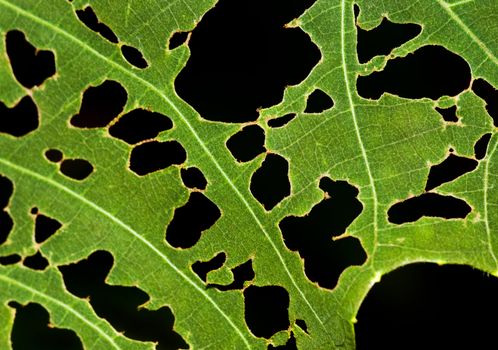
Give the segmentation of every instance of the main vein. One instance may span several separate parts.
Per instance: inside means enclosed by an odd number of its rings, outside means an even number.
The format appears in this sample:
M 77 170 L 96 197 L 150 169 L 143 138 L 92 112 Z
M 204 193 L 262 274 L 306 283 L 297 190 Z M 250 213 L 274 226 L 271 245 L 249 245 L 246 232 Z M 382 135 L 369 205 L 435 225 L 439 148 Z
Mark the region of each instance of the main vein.
M 31 293 L 40 297 L 63 308 L 81 320 L 86 324 L 92 328 L 105 338 L 115 349 L 121 349 L 114 341 L 111 337 L 87 319 L 81 314 L 66 304 L 25 284 L 15 279 L 0 274 L 0 279 L 9 284 L 15 285 L 19 288 L 25 289 Z
M 372 193 L 373 209 L 373 213 L 374 245 L 372 255 L 373 258 L 377 244 L 378 225 L 377 221 L 378 213 L 378 201 L 375 183 L 370 166 L 366 150 L 363 143 L 357 119 L 356 111 L 350 86 L 349 80 L 346 56 L 345 27 L 346 5 L 346 0 L 342 0 L 341 7 L 341 47 L 342 65 L 346 91 L 348 97 L 349 107 L 352 117 L 359 146 L 361 150 L 361 154 L 364 162 Z
M 164 93 L 151 83 L 112 60 L 111 60 L 69 33 L 47 21 L 28 12 L 23 9 L 4 0 L 0 0 L 0 4 L 11 9 L 21 15 L 27 17 L 40 24 L 47 27 L 74 42 L 78 45 L 90 52 L 118 70 L 144 85 L 159 96 L 166 104 L 170 106 L 180 119 L 187 127 L 205 153 L 218 170 L 233 191 L 247 209 L 253 219 L 261 230 L 273 249 L 282 265 L 291 282 L 321 325 L 323 326 L 322 320 L 292 276 L 282 255 L 254 211 L 245 198 L 232 181 L 210 151 L 197 132 L 188 120 L 178 108 Z M 144 239 L 134 231 L 144 242 L 150 243 Z M 175 271 L 182 272 L 175 267 Z M 154 249 L 159 253 L 161 251 Z

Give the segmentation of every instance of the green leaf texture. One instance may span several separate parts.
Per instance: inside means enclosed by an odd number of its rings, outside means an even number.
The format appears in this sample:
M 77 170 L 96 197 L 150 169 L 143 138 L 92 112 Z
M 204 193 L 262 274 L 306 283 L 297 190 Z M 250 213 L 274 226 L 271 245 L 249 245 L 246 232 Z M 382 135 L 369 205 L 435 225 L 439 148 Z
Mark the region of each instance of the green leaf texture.
M 354 318 L 366 293 L 385 273 L 408 263 L 421 261 L 466 264 L 498 276 L 498 192 L 498 162 L 495 155 L 498 137 L 484 102 L 469 89 L 457 96 L 436 101 L 428 99 L 406 99 L 385 93 L 379 100 L 361 99 L 356 90 L 356 77 L 382 69 L 390 58 L 403 57 L 428 44 L 440 45 L 464 58 L 471 68 L 473 79 L 483 78 L 496 87 L 498 83 L 498 4 L 495 0 L 455 1 L 431 0 L 357 0 L 361 11 L 357 23 L 366 30 L 377 26 L 385 16 L 395 23 L 418 23 L 423 27 L 421 34 L 397 48 L 390 54 L 361 65 L 357 60 L 354 3 L 349 0 L 319 0 L 289 26 L 300 26 L 320 49 L 323 58 L 302 83 L 287 87 L 281 104 L 261 110 L 257 123 L 266 130 L 266 148 L 288 160 L 291 194 L 269 212 L 250 194 L 250 178 L 264 160 L 264 154 L 249 163 L 237 163 L 224 144 L 241 126 L 206 121 L 176 94 L 173 82 L 190 57 L 186 44 L 169 51 L 166 43 L 173 32 L 192 30 L 206 12 L 215 5 L 215 0 L 132 0 L 126 1 L 0 0 L 0 31 L 21 30 L 35 47 L 55 53 L 57 74 L 29 91 L 16 82 L 5 49 L 5 40 L 0 41 L 0 101 L 11 107 L 27 94 L 32 95 L 40 114 L 40 126 L 33 132 L 18 138 L 0 133 L 0 174 L 13 182 L 15 188 L 7 209 L 15 224 L 5 243 L 0 246 L 0 257 L 11 254 L 32 255 L 39 249 L 49 261 L 49 268 L 38 273 L 19 264 L 0 267 L 0 348 L 8 350 L 14 316 L 9 301 L 40 303 L 49 312 L 53 326 L 76 331 L 86 349 L 153 349 L 155 344 L 128 339 L 95 313 L 87 300 L 75 297 L 66 290 L 58 266 L 80 261 L 99 249 L 111 252 L 115 260 L 107 284 L 139 287 L 151 297 L 145 307 L 152 310 L 168 305 L 175 315 L 174 329 L 194 349 L 264 349 L 270 342 L 282 345 L 293 331 L 300 349 L 354 349 Z M 324 197 L 317 184 L 323 175 L 335 180 L 345 180 L 358 188 L 363 212 L 348 228 L 346 236 L 358 237 L 368 256 L 364 265 L 347 267 L 334 290 L 323 289 L 306 277 L 300 255 L 286 248 L 278 224 L 286 215 L 303 216 Z M 139 177 L 127 168 L 131 146 L 109 136 L 106 128 L 78 129 L 68 123 L 79 110 L 84 89 L 101 84 L 105 79 L 119 81 L 129 94 L 124 113 L 139 107 L 159 112 L 172 118 L 175 127 L 158 135 L 157 140 L 178 140 L 187 151 L 187 163 Z M 217 282 L 230 280 L 230 269 L 252 259 L 255 277 L 251 283 L 258 286 L 277 285 L 288 290 L 290 329 L 268 340 L 253 336 L 244 320 L 244 298 L 242 290 L 222 291 L 207 287 L 190 268 L 196 260 L 207 261 L 222 250 L 228 256 L 225 265 L 208 279 Z M 473 209 L 465 219 L 425 218 L 398 226 L 387 221 L 387 210 L 396 202 L 423 193 L 430 166 L 444 160 L 450 147 L 459 155 L 473 157 L 475 143 L 484 133 L 492 133 L 487 154 L 475 170 L 433 191 L 465 200 Z M 180 168 L 190 166 L 201 169 L 209 184 L 204 194 L 220 208 L 222 216 L 190 249 L 174 249 L 163 237 L 176 209 L 186 203 L 190 192 L 180 180 Z M 112 28 L 121 41 L 139 49 L 150 65 L 139 71 L 123 59 L 119 49 L 79 22 L 74 11 L 90 4 L 101 20 Z M 65 177 L 43 155 L 48 148 L 62 149 L 65 157 L 87 159 L 96 170 L 81 183 Z M 64 224 L 60 231 L 40 246 L 33 239 L 34 221 L 29 209 L 35 207 Z M 304 115 L 306 97 L 318 87 L 333 98 L 335 107 L 317 115 Z M 460 123 L 446 124 L 433 107 L 446 103 L 457 105 Z M 297 113 L 297 117 L 283 128 L 270 129 L 265 121 L 289 113 Z M 295 325 L 296 318 L 306 320 L 309 335 Z

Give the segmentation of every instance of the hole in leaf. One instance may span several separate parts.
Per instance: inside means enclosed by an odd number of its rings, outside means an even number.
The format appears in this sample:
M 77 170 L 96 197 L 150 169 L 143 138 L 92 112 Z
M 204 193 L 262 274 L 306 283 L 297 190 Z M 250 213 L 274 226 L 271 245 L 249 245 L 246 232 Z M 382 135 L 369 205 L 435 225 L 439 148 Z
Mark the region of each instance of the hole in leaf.
M 178 47 L 184 44 L 186 41 L 190 32 L 179 31 L 173 33 L 169 40 L 168 48 L 169 50 L 173 50 Z
M 59 163 L 63 158 L 63 154 L 60 150 L 54 149 L 50 149 L 45 152 L 45 156 L 50 162 Z
M 472 89 L 474 93 L 486 102 L 486 109 L 488 113 L 492 118 L 495 127 L 498 127 L 498 90 L 496 89 L 489 83 L 485 80 L 480 78 L 475 80 L 472 85 Z
M 83 346 L 81 341 L 77 335 L 73 330 L 58 328 L 54 327 L 50 320 L 50 316 L 46 309 L 39 304 L 35 303 L 30 303 L 24 306 L 14 302 L 10 302 L 9 306 L 15 308 L 15 317 L 11 335 L 11 339 L 13 350 L 43 349 L 58 350 L 74 350 L 79 349 L 83 350 Z
M 464 265 L 449 265 L 439 266 L 435 264 L 417 263 L 402 267 L 382 277 L 381 282 L 374 285 L 367 295 L 360 308 L 355 326 L 357 349 L 480 349 L 495 348 L 497 341 L 495 335 L 496 324 L 492 321 L 498 313 L 498 303 L 496 297 L 498 293 L 498 282 L 496 278 L 480 271 Z
M 135 109 L 120 117 L 116 123 L 109 128 L 109 132 L 111 136 L 122 140 L 130 144 L 134 144 L 145 140 L 154 138 L 161 132 L 172 128 L 173 124 L 170 118 L 162 114 L 142 109 Z
M 357 80 L 357 91 L 362 98 L 379 99 L 383 93 L 390 93 L 401 97 L 413 99 L 428 98 L 435 100 L 445 95 L 456 96 L 470 85 L 471 77 L 470 67 L 464 59 L 441 46 L 423 46 L 405 57 L 389 60 L 382 71 L 373 73 L 367 76 L 359 76 Z
M 26 257 L 23 261 L 24 266 L 34 270 L 44 270 L 48 267 L 49 263 L 47 259 L 39 252 L 41 251 L 37 251 L 37 253 L 31 256 Z
M 252 333 L 257 337 L 263 337 L 268 339 L 273 335 L 279 331 L 288 329 L 290 324 L 288 315 L 289 299 L 289 294 L 283 287 L 277 286 L 266 286 L 260 287 L 252 285 L 244 289 L 245 317 L 246 323 Z
M 263 205 L 266 210 L 271 210 L 286 197 L 290 195 L 290 184 L 288 176 L 289 167 L 286 159 L 279 155 L 275 154 L 267 154 L 267 155 L 260 168 L 255 171 L 251 178 L 250 189 L 254 197 Z
M 198 168 L 194 167 L 187 168 L 181 168 L 181 178 L 184 184 L 187 188 L 194 189 L 204 190 L 207 185 L 207 181 L 204 176 L 202 172 Z
M 449 122 L 458 122 L 459 119 L 456 113 L 457 111 L 457 106 L 453 106 L 448 108 L 444 108 L 435 107 L 435 110 L 443 117 L 444 121 Z
M 183 206 L 176 209 L 172 220 L 166 230 L 166 241 L 172 246 L 176 248 L 189 248 L 196 244 L 199 240 L 202 232 L 210 228 L 221 217 L 221 213 L 218 207 L 208 198 L 203 194 L 199 192 L 191 192 L 187 203 Z
M 11 265 L 19 263 L 22 259 L 22 257 L 18 254 L 10 254 L 12 255 L 5 256 L 1 256 L 0 259 L 0 265 L 5 266 Z
M 88 28 L 97 33 L 112 43 L 117 44 L 119 40 L 115 34 L 108 26 L 103 23 L 99 21 L 95 13 L 91 7 L 87 6 L 82 10 L 76 10 L 76 14 L 80 21 L 84 23 Z
M 318 283 L 321 287 L 331 289 L 335 287 L 342 272 L 351 265 L 362 265 L 366 260 L 366 254 L 357 238 L 349 236 L 335 240 L 333 238 L 344 233 L 349 225 L 358 217 L 364 207 L 357 198 L 358 192 L 357 188 L 344 181 L 334 181 L 329 178 L 321 178 L 320 183 L 320 188 L 327 193 L 324 200 L 314 206 L 308 214 L 302 217 L 290 216 L 283 219 L 279 225 L 286 246 L 293 251 L 298 251 L 304 262 L 306 276 L 312 281 Z
M 31 97 L 27 95 L 20 100 L 13 108 L 9 108 L 0 101 L 0 131 L 16 137 L 21 137 L 37 129 L 39 125 L 38 110 L 36 105 Z
M 305 321 L 301 319 L 296 319 L 296 321 L 295 322 L 298 327 L 302 329 L 305 333 L 309 334 L 308 329 L 308 328 Z
M 60 222 L 54 219 L 44 215 L 36 213 L 37 215 L 35 219 L 35 242 L 39 244 L 43 243 L 59 230 L 63 226 Z
M 316 0 L 290 0 L 282 2 L 259 0 L 247 2 L 235 2 L 227 0 L 220 0 L 202 19 L 193 31 L 189 43 L 191 54 L 186 66 L 180 73 L 174 83 L 179 96 L 196 109 L 203 118 L 214 121 L 231 122 L 245 122 L 255 120 L 258 116 L 258 108 L 273 106 L 282 100 L 285 86 L 298 84 L 303 81 L 320 59 L 321 55 L 319 49 L 300 28 L 284 28 L 285 24 L 302 14 Z
M 126 45 L 122 45 L 121 47 L 121 51 L 124 57 L 128 62 L 129 63 L 135 67 L 140 69 L 144 69 L 148 67 L 148 63 L 147 62 L 144 58 L 141 52 L 137 49 L 133 47 Z
M 70 178 L 76 180 L 81 181 L 85 179 L 92 173 L 94 169 L 91 163 L 86 160 L 82 159 L 66 159 L 61 162 L 60 169 L 61 173 Z
M 475 155 L 476 159 L 480 160 L 486 157 L 487 150 L 492 134 L 490 133 L 486 133 L 488 134 L 485 134 L 475 143 L 474 148 Z
M 133 339 L 158 343 L 156 349 L 169 349 L 188 348 L 187 344 L 178 334 L 173 331 L 174 316 L 169 308 L 164 306 L 156 310 L 150 310 L 141 306 L 150 299 L 146 293 L 137 287 L 110 285 L 105 283 L 106 278 L 113 264 L 113 256 L 107 251 L 97 251 L 84 260 L 68 265 L 59 267 L 66 287 L 69 292 L 81 298 L 89 298 L 90 303 L 96 314 L 106 320 L 119 332 L 123 332 L 125 336 Z
M 439 164 L 431 166 L 425 189 L 427 192 L 439 186 L 444 183 L 452 181 L 461 176 L 476 169 L 478 162 L 474 159 L 464 157 L 455 155 L 451 153 L 444 161 Z
M 254 125 L 249 125 L 230 137 L 226 143 L 227 147 L 233 156 L 240 162 L 246 162 L 252 160 L 260 154 L 266 151 L 264 144 L 265 144 L 265 135 L 264 131 L 260 126 Z
M 52 76 L 56 73 L 55 60 L 54 54 L 48 50 L 39 50 L 28 42 L 23 32 L 16 30 L 10 30 L 6 36 L 6 51 L 9 58 L 13 73 L 18 82 L 28 89 L 41 85 L 44 81 Z
M 270 350 L 298 350 L 295 337 L 293 333 L 294 332 L 291 332 L 290 337 L 286 343 L 286 344 L 278 346 L 276 346 L 276 347 L 271 344 L 268 345 L 267 349 Z
M 358 58 L 360 63 L 365 63 L 369 61 L 374 57 L 380 55 L 388 55 L 396 48 L 418 36 L 422 29 L 420 25 L 412 23 L 395 23 L 384 17 L 381 23 L 376 27 L 370 30 L 364 30 L 357 25 L 357 48 Z
M 139 145 L 134 148 L 133 149 L 130 155 L 130 163 L 129 168 L 138 175 L 142 176 L 157 171 L 164 169 L 175 164 L 182 164 L 186 159 L 186 152 L 182 145 L 176 141 L 159 142 L 155 141 L 151 141 Z
M 33 215 L 37 215 L 39 213 L 39 209 L 37 207 L 33 207 L 32 209 L 31 207 L 30 213 Z
M 269 127 L 273 128 L 277 128 L 282 127 L 288 123 L 296 117 L 296 114 L 294 113 L 290 113 L 280 117 L 269 120 L 268 121 L 267 123 Z
M 226 255 L 224 252 L 220 252 L 214 257 L 208 261 L 204 262 L 200 261 L 196 261 L 192 266 L 192 270 L 197 274 L 202 281 L 207 282 L 207 274 L 212 271 L 216 270 L 222 267 L 226 260 Z
M 429 192 L 415 197 L 413 197 L 397 203 L 390 207 L 388 211 L 388 221 L 395 224 L 400 224 L 417 221 L 424 216 L 431 217 L 438 217 L 448 219 L 464 218 L 470 213 L 471 208 L 464 200 L 451 196 L 445 196 L 438 194 Z
M 334 103 L 331 97 L 323 91 L 319 89 L 315 89 L 308 97 L 306 107 L 304 113 L 320 113 L 329 109 L 333 107 Z
M 244 284 L 246 281 L 250 281 L 254 279 L 255 275 L 254 271 L 252 267 L 252 260 L 249 260 L 244 263 L 232 269 L 232 273 L 234 278 L 233 282 L 228 285 L 208 284 L 208 287 L 212 287 L 217 289 L 221 291 L 235 290 L 239 290 L 244 288 Z
M 92 128 L 105 127 L 122 112 L 127 100 L 127 92 L 117 81 L 107 80 L 97 87 L 91 86 L 84 92 L 81 107 L 79 113 L 73 116 L 70 121 L 73 126 L 81 128 Z
M 14 189 L 13 183 L 7 177 L 0 175 L 0 230 L 0 244 L 2 244 L 7 240 L 8 236 L 11 231 L 13 227 L 14 223 L 9 213 L 5 209 L 8 205 Z

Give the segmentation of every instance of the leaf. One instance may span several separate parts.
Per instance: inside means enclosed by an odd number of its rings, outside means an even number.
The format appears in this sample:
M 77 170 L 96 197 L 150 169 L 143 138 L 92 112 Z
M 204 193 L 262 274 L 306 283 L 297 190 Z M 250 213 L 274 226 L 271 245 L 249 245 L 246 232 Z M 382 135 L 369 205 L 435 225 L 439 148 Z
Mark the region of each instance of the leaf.
M 20 30 L 39 55 L 45 50 L 54 53 L 56 73 L 31 87 L 19 82 L 12 69 L 5 40 L 0 43 L 0 100 L 4 105 L 2 119 L 26 96 L 31 96 L 37 108 L 39 125 L 22 135 L 8 135 L 11 125 L 3 124 L 0 136 L 0 174 L 14 185 L 6 201 L 2 220 L 10 216 L 14 224 L 0 250 L 1 258 L 17 254 L 25 258 L 40 251 L 50 264 L 42 271 L 34 271 L 19 263 L 0 268 L 0 346 L 9 349 L 14 314 L 8 302 L 38 303 L 48 311 L 54 327 L 75 330 L 86 349 L 153 349 L 154 343 L 134 340 L 96 312 L 90 299 L 74 295 L 63 280 L 61 267 L 84 261 L 96 251 L 110 251 L 114 263 L 105 283 L 109 286 L 137 287 L 151 298 L 142 307 L 154 311 L 167 306 L 174 313 L 174 330 L 193 348 L 264 348 L 268 344 L 281 345 L 294 336 L 299 349 L 354 348 L 353 321 L 363 298 L 380 276 L 402 265 L 418 261 L 467 264 L 498 276 L 496 189 L 496 128 L 483 100 L 468 86 L 455 95 L 431 98 L 401 97 L 385 92 L 378 100 L 360 97 L 357 83 L 375 71 L 389 70 L 389 65 L 433 44 L 459 56 L 469 65 L 473 80 L 481 78 L 498 87 L 497 8 L 496 1 L 357 1 L 360 11 L 357 23 L 362 30 L 372 30 L 386 17 L 393 23 L 416 23 L 422 27 L 420 34 L 394 48 L 388 56 L 378 56 L 361 65 L 357 57 L 357 32 L 353 1 L 319 0 L 286 27 L 301 27 L 321 51 L 321 60 L 301 83 L 285 87 L 283 102 L 261 109 L 256 124 L 265 130 L 265 152 L 244 163 L 237 163 L 224 143 L 241 128 L 237 125 L 205 120 L 175 92 L 174 80 L 190 59 L 187 44 L 170 50 L 167 41 L 174 31 L 191 31 L 216 2 L 187 0 L 164 3 L 152 0 L 116 2 L 91 1 L 91 6 L 99 21 L 92 30 L 79 20 L 75 10 L 83 10 L 88 2 L 0 0 L 0 28 L 3 34 Z M 359 212 L 345 232 L 326 244 L 356 243 L 356 252 L 364 250 L 365 262 L 347 262 L 348 256 L 340 257 L 345 266 L 336 285 L 321 287 L 307 276 L 307 263 L 283 236 L 284 220 L 300 225 L 330 195 L 325 188 L 346 188 Z M 82 128 L 70 121 L 76 115 L 86 118 L 81 105 L 105 82 L 124 88 L 123 106 L 109 112 L 109 121 L 137 109 L 149 110 L 170 118 L 174 128 L 162 127 L 151 148 L 163 150 L 185 149 L 187 153 L 159 170 L 140 176 L 129 168 L 130 157 L 143 146 L 129 144 L 110 135 L 106 123 Z M 430 191 L 466 202 L 472 210 L 463 218 L 424 217 L 402 225 L 389 222 L 388 214 L 395 203 L 423 195 L 431 165 L 443 163 L 450 148 L 461 157 L 474 158 L 474 144 L 486 133 L 492 133 L 487 152 L 475 169 Z M 266 293 L 270 285 L 284 288 L 289 297 L 289 326 L 266 339 L 248 327 L 244 299 L 251 293 Z M 199 240 L 190 248 L 176 248 L 165 240 L 167 229 L 187 204 L 191 193 L 219 209 L 219 216 L 210 228 L 202 226 Z M 266 209 L 251 192 L 251 180 L 271 157 L 288 165 L 289 193 Z M 35 220 L 40 214 L 58 221 L 63 225 L 45 242 L 34 241 Z M 256 276 L 242 287 L 221 291 L 219 286 L 232 284 L 236 268 L 250 260 Z M 205 190 L 190 190 L 182 184 L 181 169 L 199 168 L 208 184 Z M 191 270 L 194 263 L 208 261 L 221 252 L 226 256 L 220 268 L 206 275 L 206 283 Z M 48 149 L 62 151 L 62 157 L 87 170 L 81 178 L 71 178 L 70 162 L 62 167 L 46 153 Z M 313 94 L 331 97 L 318 113 L 305 113 L 307 97 Z M 446 108 L 457 105 L 458 123 L 445 122 L 434 107 Z M 271 129 L 265 122 L 292 113 L 297 116 L 280 127 Z M 112 30 L 119 41 L 116 45 L 108 30 Z M 197 215 L 185 220 L 195 222 Z

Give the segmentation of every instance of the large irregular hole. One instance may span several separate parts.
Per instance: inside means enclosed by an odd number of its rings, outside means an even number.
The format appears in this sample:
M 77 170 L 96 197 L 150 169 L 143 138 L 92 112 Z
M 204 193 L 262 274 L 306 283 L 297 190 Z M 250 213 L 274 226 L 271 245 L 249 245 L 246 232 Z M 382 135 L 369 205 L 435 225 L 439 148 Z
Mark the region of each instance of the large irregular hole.
M 484 158 L 485 158 L 490 140 L 492 135 L 491 133 L 486 133 L 475 143 L 474 148 L 475 155 L 476 159 L 480 160 Z
M 288 176 L 289 166 L 286 159 L 279 155 L 271 153 L 267 155 L 260 168 L 255 171 L 251 178 L 250 189 L 254 197 L 263 205 L 266 210 L 271 210 L 286 197 L 290 195 L 290 184 Z
M 172 165 L 177 164 L 175 165 L 182 164 L 186 159 L 186 152 L 182 145 L 176 141 L 171 141 L 163 142 L 154 141 L 141 144 L 135 147 L 130 154 L 130 162 L 129 167 L 132 171 L 141 176 L 164 169 Z
M 0 237 L 0 244 L 2 244 L 7 240 L 8 236 L 12 229 L 14 224 L 12 219 L 10 215 L 6 209 L 8 207 L 10 199 L 13 193 L 14 187 L 12 182 L 7 177 L 0 175 Z
M 406 23 L 404 24 L 391 22 L 388 18 L 384 17 L 381 23 L 376 27 L 370 30 L 364 30 L 357 25 L 357 50 L 358 58 L 360 63 L 365 63 L 369 61 L 374 57 L 380 55 L 386 55 L 391 54 L 392 50 L 411 40 L 420 34 L 422 28 L 420 25 L 412 23 Z
M 118 118 L 118 121 L 109 128 L 110 135 L 114 137 L 122 140 L 130 144 L 134 144 L 145 140 L 154 138 L 161 132 L 172 128 L 173 124 L 170 118 L 162 114 L 142 109 L 135 109 Z
M 199 192 L 192 192 L 186 204 L 176 209 L 172 220 L 167 227 L 166 232 L 166 241 L 172 246 L 178 248 L 189 248 L 196 244 L 199 240 L 202 232 L 210 228 L 221 217 L 221 213 L 218 207 L 208 198 L 203 194 Z
M 37 129 L 39 125 L 38 109 L 31 96 L 27 95 L 20 100 L 14 107 L 8 108 L 4 103 L 0 102 L 0 131 L 16 137 L 21 137 Z
M 498 127 L 498 90 L 493 87 L 490 83 L 485 80 L 480 78 L 475 80 L 472 85 L 472 89 L 475 94 L 481 98 L 486 102 L 486 109 L 488 113 L 492 118 L 495 127 Z
M 60 169 L 61 173 L 70 178 L 79 181 L 83 180 L 90 176 L 94 169 L 91 163 L 86 160 L 82 159 L 64 159 L 60 165 Z
M 308 97 L 306 107 L 304 113 L 320 113 L 329 109 L 333 107 L 334 103 L 331 97 L 323 91 L 319 89 L 315 89 Z
M 226 144 L 230 152 L 239 162 L 246 162 L 252 160 L 260 154 L 266 151 L 264 144 L 265 144 L 265 134 L 263 129 L 257 125 L 250 125 L 245 127 L 241 130 L 229 138 Z
M 70 121 L 73 126 L 81 128 L 92 128 L 105 127 L 122 112 L 127 100 L 127 92 L 117 81 L 107 80 L 97 87 L 91 86 L 84 92 L 82 102 L 79 113 L 73 116 Z
M 439 186 L 444 183 L 452 181 L 461 176 L 465 174 L 474 170 L 478 165 L 478 161 L 474 159 L 469 158 L 455 155 L 456 154 L 451 153 L 445 160 L 438 164 L 431 167 L 425 189 L 427 192 Z
M 181 168 L 181 177 L 182 181 L 187 188 L 193 189 L 204 190 L 207 185 L 207 181 L 203 173 L 198 168 L 194 167 L 187 168 Z
M 191 54 L 186 66 L 180 73 L 174 83 L 179 96 L 195 108 L 204 119 L 227 122 L 245 122 L 255 120 L 258 116 L 258 108 L 275 105 L 282 100 L 285 86 L 298 84 L 303 81 L 320 59 L 321 55 L 318 48 L 300 28 L 285 28 L 284 25 L 303 13 L 315 0 L 300 0 L 274 1 L 258 0 L 247 2 L 236 2 L 228 0 L 220 0 L 202 19 L 193 31 L 189 43 Z
M 250 281 L 254 279 L 255 275 L 252 265 L 252 260 L 249 260 L 244 263 L 236 267 L 231 270 L 234 278 L 232 283 L 227 285 L 213 284 L 208 284 L 208 287 L 212 287 L 222 291 L 235 290 L 239 290 L 244 288 L 245 282 Z
M 224 252 L 220 252 L 210 260 L 205 262 L 200 261 L 196 261 L 192 266 L 192 270 L 197 274 L 202 281 L 207 282 L 207 274 L 212 271 L 216 270 L 222 267 L 226 260 L 226 255 Z
M 383 93 L 390 93 L 401 97 L 413 99 L 428 98 L 436 100 L 445 95 L 456 96 L 469 86 L 471 79 L 470 67 L 462 57 L 440 46 L 431 45 L 422 47 L 405 57 L 389 60 L 382 71 L 373 73 L 367 76 L 359 76 L 357 80 L 357 88 L 359 95 L 364 98 L 379 99 Z
M 36 213 L 35 224 L 35 229 L 34 231 L 35 243 L 40 244 L 44 242 L 56 233 L 62 226 L 60 222 L 54 219 L 42 214 Z
M 312 281 L 318 283 L 321 287 L 331 289 L 335 287 L 342 272 L 351 265 L 360 265 L 364 263 L 367 256 L 358 239 L 349 236 L 333 240 L 344 233 L 348 227 L 361 213 L 363 206 L 357 198 L 358 190 L 353 186 L 344 181 L 334 181 L 329 178 L 321 178 L 320 187 L 326 194 L 324 199 L 312 208 L 308 214 L 302 217 L 290 216 L 285 218 L 280 222 L 279 226 L 283 236 L 285 245 L 291 250 L 299 252 L 300 256 L 304 259 L 306 276 Z
M 141 306 L 149 300 L 149 296 L 139 288 L 122 286 L 110 285 L 105 282 L 108 274 L 113 264 L 113 256 L 107 251 L 97 251 L 84 260 L 68 265 L 59 267 L 66 287 L 69 292 L 81 298 L 89 298 L 90 303 L 98 316 L 108 321 L 118 332 L 122 332 L 127 337 L 141 341 L 148 341 L 157 343 L 156 349 L 184 349 L 189 347 L 184 340 L 173 330 L 174 316 L 169 308 L 164 306 L 156 310 L 150 310 Z
M 51 51 L 38 49 L 28 42 L 23 32 L 16 30 L 10 30 L 6 36 L 6 49 L 14 75 L 19 83 L 30 90 L 35 86 L 39 86 L 47 79 L 51 77 L 56 73 L 55 60 L 54 54 Z
M 442 116 L 444 121 L 449 122 L 458 122 L 459 119 L 456 112 L 457 112 L 457 106 L 451 106 L 453 107 L 446 108 L 442 108 L 436 107 L 435 110 Z
M 269 121 L 267 123 L 269 127 L 274 128 L 279 128 L 284 126 L 296 117 L 296 114 L 294 113 L 290 113 L 283 116 L 276 118 L 268 120 Z
M 147 62 L 144 58 L 141 52 L 137 49 L 133 47 L 126 45 L 122 45 L 121 47 L 121 51 L 123 55 L 123 56 L 129 63 L 135 67 L 140 69 L 144 69 L 148 67 L 148 63 Z
M 451 196 L 446 196 L 430 192 L 414 197 L 413 197 L 397 203 L 390 207 L 388 211 L 388 221 L 395 224 L 401 224 L 416 221 L 425 216 L 428 217 L 438 217 L 446 219 L 451 219 L 464 218 L 470 213 L 471 208 L 464 200 Z
M 300 328 L 306 333 L 309 334 L 307 325 L 305 321 L 301 319 L 296 319 L 295 324 Z
M 488 349 L 497 347 L 496 325 L 493 321 L 498 313 L 498 280 L 494 277 L 468 266 L 458 265 L 449 265 L 439 266 L 435 264 L 419 263 L 405 266 L 387 274 L 368 293 L 359 310 L 355 327 L 357 349 Z
M 288 314 L 289 300 L 289 294 L 283 287 L 277 286 L 266 286 L 260 287 L 252 285 L 248 287 L 244 290 L 245 313 L 245 321 L 250 330 L 255 336 L 260 337 L 269 338 L 279 331 L 288 329 L 290 325 Z
M 35 303 L 30 303 L 24 306 L 13 301 L 8 304 L 15 309 L 15 316 L 11 336 L 12 346 L 13 350 L 45 349 L 56 350 L 75 350 L 79 349 L 83 350 L 83 346 L 81 340 L 73 330 L 57 328 L 50 322 L 50 316 L 46 309 L 39 304 Z
M 49 263 L 47 259 L 42 255 L 40 251 L 37 251 L 34 255 L 24 258 L 23 263 L 24 266 L 34 270 L 39 270 L 41 271 L 46 269 L 49 265 Z
M 169 50 L 173 50 L 178 47 L 184 44 L 187 40 L 190 32 L 179 31 L 173 33 L 169 40 L 168 47 Z
M 91 7 L 87 6 L 82 10 L 77 10 L 76 12 L 78 19 L 86 25 L 90 29 L 94 31 L 112 43 L 117 44 L 119 40 L 115 34 L 108 26 L 103 23 L 99 21 L 95 13 Z

